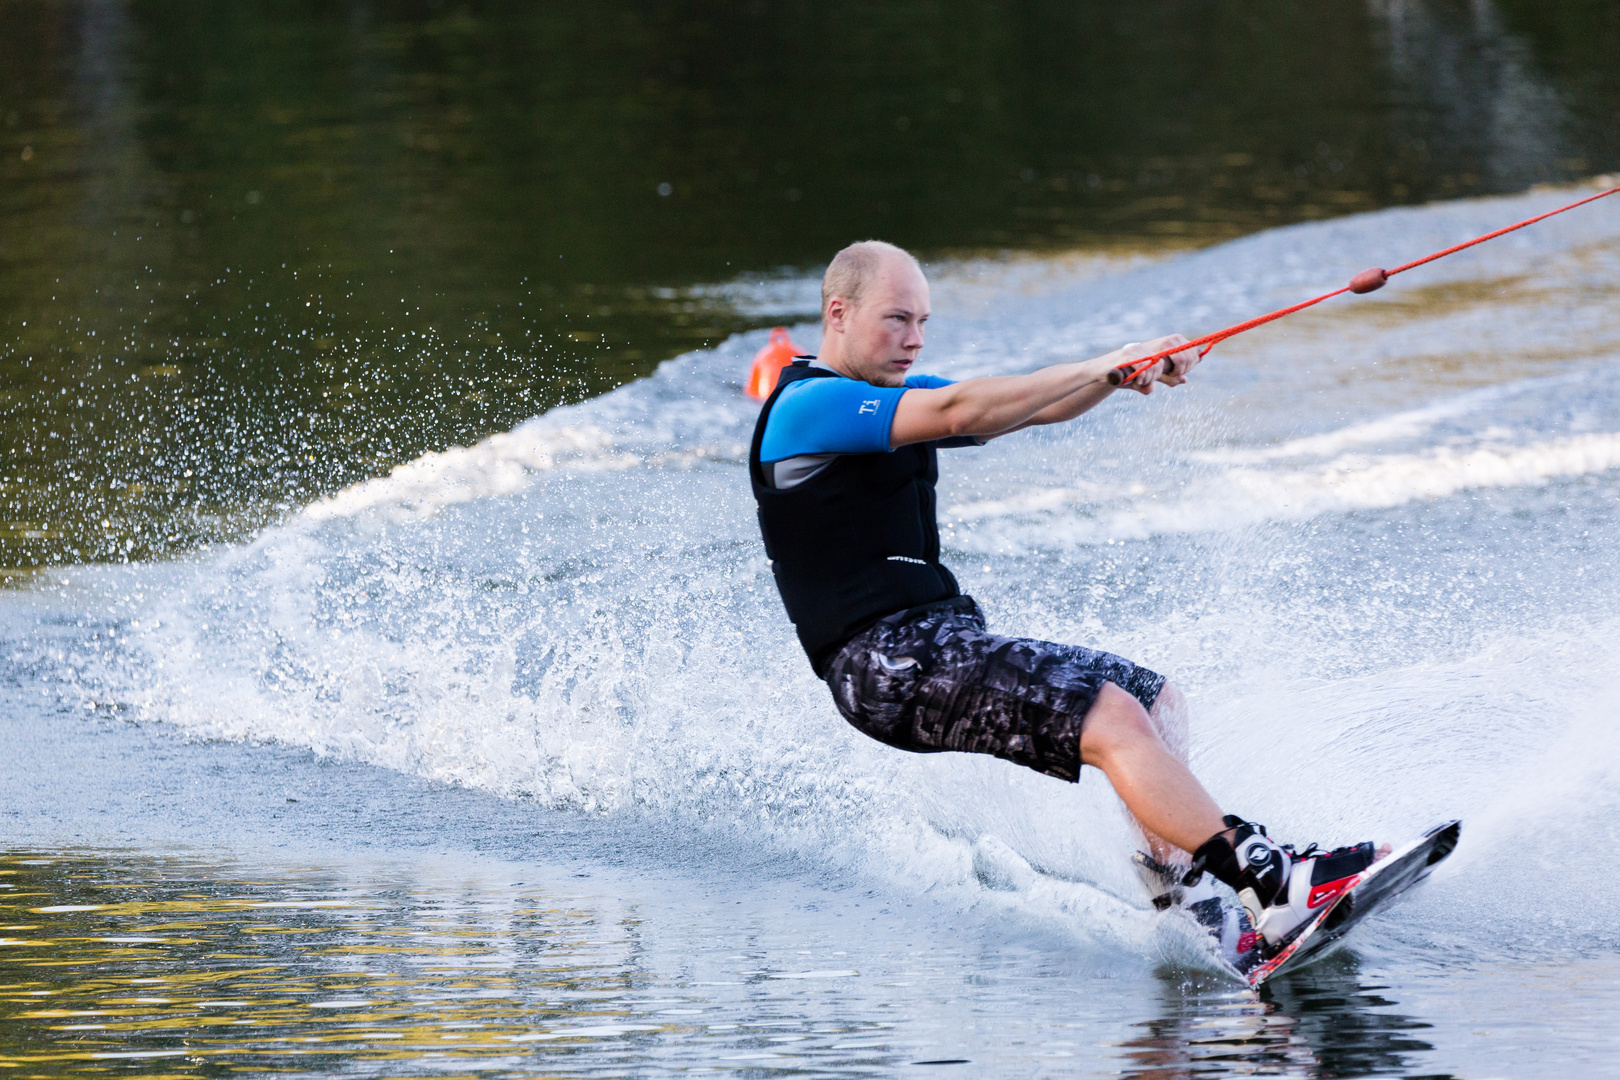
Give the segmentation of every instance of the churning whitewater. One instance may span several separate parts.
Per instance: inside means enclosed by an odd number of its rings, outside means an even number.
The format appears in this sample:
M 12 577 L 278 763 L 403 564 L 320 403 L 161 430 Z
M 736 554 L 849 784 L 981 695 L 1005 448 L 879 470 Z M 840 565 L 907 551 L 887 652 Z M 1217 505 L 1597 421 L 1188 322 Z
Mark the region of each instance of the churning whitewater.
M 1610 877 L 1620 829 L 1616 553 L 1620 537 L 1620 206 L 1597 204 L 1406 275 L 1375 296 L 1341 299 L 1218 347 L 1181 392 L 1118 396 L 1077 423 L 941 456 L 944 556 L 999 632 L 1086 643 L 1140 659 L 1188 690 L 1194 709 L 1194 767 L 1222 803 L 1292 842 L 1403 839 L 1448 816 L 1468 822 L 1457 856 L 1384 925 L 1414 950 L 1440 942 L 1464 956 L 1558 959 L 1615 923 Z M 584 814 L 624 815 L 779 849 L 828 872 L 1056 927 L 1103 956 L 1197 960 L 1194 942 L 1152 915 L 1129 864 L 1133 836 L 1100 774 L 1070 786 L 985 758 L 902 755 L 847 728 L 796 646 L 759 541 L 743 458 L 756 407 L 739 389 L 762 332 L 667 362 L 654 376 L 468 447 L 432 454 L 309 506 L 250 543 L 172 563 L 63 569 L 9 600 L 63 626 L 29 660 L 44 689 L 80 708 L 175 725 L 198 738 L 275 741 Z M 1276 230 L 1189 255 L 1089 267 L 993 260 L 936 267 L 935 317 L 919 369 L 955 378 L 1020 371 L 1176 331 L 1191 336 L 1568 200 L 1561 191 L 1376 213 Z M 812 286 L 776 290 L 797 340 L 814 347 Z M 1574 858 L 1606 863 L 1548 893 L 1534 883 Z

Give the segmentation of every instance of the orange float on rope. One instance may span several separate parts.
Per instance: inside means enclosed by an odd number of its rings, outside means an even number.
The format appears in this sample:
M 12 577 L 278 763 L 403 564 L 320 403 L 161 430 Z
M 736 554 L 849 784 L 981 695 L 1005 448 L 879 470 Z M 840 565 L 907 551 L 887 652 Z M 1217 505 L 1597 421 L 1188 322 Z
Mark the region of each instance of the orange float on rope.
M 791 363 L 795 356 L 803 354 L 803 350 L 793 343 L 786 329 L 781 326 L 771 329 L 769 341 L 754 357 L 745 388 L 746 393 L 753 399 L 763 401 L 774 391 L 781 369 Z

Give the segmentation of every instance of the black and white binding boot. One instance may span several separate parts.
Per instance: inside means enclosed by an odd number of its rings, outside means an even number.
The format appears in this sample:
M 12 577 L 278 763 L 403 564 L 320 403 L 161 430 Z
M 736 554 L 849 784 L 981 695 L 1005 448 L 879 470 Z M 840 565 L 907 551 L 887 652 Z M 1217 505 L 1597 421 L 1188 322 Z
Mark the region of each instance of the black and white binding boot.
M 1174 908 L 1186 911 L 1208 932 L 1218 953 L 1225 961 L 1244 973 L 1262 961 L 1258 938 L 1245 910 L 1217 889 L 1214 876 L 1200 874 L 1192 884 L 1187 883 L 1192 868 L 1187 864 L 1162 863 L 1146 853 L 1137 851 L 1132 858 L 1139 875 L 1148 890 L 1155 910 L 1164 911 Z
M 1262 950 L 1268 957 L 1284 946 L 1308 922 L 1353 883 L 1356 876 L 1376 861 L 1380 854 L 1369 841 L 1324 852 L 1314 844 L 1302 851 L 1271 841 L 1263 826 L 1229 815 L 1223 820 L 1234 832 L 1230 842 L 1218 833 L 1198 849 L 1185 880 L 1195 882 L 1204 870 L 1233 888 L 1262 942 Z

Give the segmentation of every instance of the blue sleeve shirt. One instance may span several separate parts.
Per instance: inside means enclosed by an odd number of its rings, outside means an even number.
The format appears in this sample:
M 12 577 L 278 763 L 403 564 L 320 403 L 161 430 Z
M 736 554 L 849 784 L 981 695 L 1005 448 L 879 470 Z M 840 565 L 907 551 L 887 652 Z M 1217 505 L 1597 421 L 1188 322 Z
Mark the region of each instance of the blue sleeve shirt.
M 786 388 L 773 404 L 762 441 L 760 461 L 770 463 L 804 455 L 825 454 L 856 454 L 889 452 L 892 420 L 899 401 L 906 389 L 932 389 L 952 385 L 954 381 L 931 375 L 909 375 L 903 387 L 880 387 L 845 377 L 804 379 Z

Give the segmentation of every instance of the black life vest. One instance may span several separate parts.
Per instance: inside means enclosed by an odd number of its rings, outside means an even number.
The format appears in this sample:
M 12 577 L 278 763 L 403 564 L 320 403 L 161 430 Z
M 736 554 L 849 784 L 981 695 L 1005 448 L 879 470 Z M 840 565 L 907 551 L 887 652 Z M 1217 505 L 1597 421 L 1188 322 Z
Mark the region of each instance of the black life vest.
M 887 453 L 841 454 L 816 474 L 787 490 L 767 485 L 760 454 L 767 418 L 785 388 L 802 379 L 842 376 L 798 360 L 782 370 L 777 387 L 761 408 L 750 450 L 750 475 L 766 550 L 783 601 L 816 674 L 822 675 L 841 646 L 850 638 L 886 615 L 961 595 L 955 577 L 938 561 L 940 544 L 935 513 L 937 453 L 934 443 L 911 444 Z

